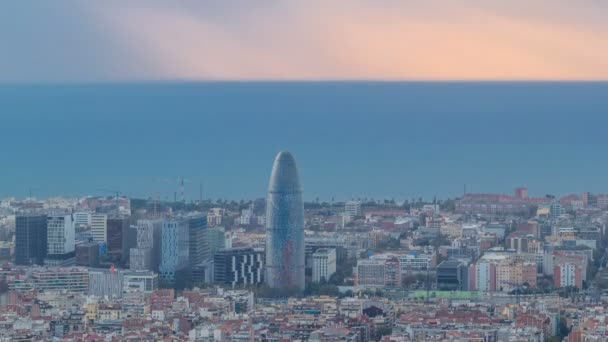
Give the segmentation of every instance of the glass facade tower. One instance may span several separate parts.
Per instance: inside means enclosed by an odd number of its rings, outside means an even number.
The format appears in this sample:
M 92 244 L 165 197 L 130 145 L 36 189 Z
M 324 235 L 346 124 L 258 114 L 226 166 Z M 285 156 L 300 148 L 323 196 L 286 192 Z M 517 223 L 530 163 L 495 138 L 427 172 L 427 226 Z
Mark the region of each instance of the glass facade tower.
M 266 282 L 270 288 L 292 291 L 299 291 L 305 288 L 305 252 L 304 229 L 304 211 L 302 199 L 302 190 L 295 160 L 289 152 L 280 152 L 275 158 L 269 182 L 266 211 Z

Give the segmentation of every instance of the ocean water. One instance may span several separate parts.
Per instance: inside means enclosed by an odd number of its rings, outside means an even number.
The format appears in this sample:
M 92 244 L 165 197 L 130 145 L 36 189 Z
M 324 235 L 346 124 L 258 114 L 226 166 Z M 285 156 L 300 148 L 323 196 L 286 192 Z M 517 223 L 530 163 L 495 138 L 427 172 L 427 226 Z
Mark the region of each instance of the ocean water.
M 461 195 L 465 183 L 469 192 L 511 192 L 514 187 L 527 186 L 532 195 L 579 193 L 583 191 L 608 192 L 608 83 L 409 83 L 355 82 L 180 83 L 0 86 L 0 196 L 26 197 L 30 191 L 36 196 L 106 194 L 99 189 L 119 190 L 131 196 L 148 197 L 158 192 L 162 198 L 172 199 L 175 191 L 179 191 L 178 177 L 186 177 L 186 199 L 198 199 L 201 181 L 205 198 L 247 199 L 264 196 L 274 155 L 285 148 L 293 153 L 300 169 L 305 199 L 340 200 L 355 198 L 444 198 Z

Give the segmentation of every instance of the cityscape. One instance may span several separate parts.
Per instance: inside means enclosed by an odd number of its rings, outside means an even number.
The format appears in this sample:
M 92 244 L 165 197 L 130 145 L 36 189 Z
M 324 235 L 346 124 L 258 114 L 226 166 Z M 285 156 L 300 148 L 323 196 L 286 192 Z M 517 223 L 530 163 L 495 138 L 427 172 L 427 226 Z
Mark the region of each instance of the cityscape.
M 386 200 L 354 199 L 344 202 L 302 202 L 302 182 L 295 157 L 287 151 L 280 151 L 272 164 L 267 197 L 238 203 L 207 200 L 166 202 L 154 198 L 138 199 L 119 195 L 78 198 L 8 198 L 1 200 L 0 286 L 2 339 L 22 341 L 52 340 L 81 341 L 133 340 L 210 341 L 508 341 L 598 341 L 606 339 L 605 304 L 608 294 L 607 242 L 608 194 L 581 193 L 562 196 L 530 197 L 526 187 L 515 188 L 512 195 L 464 192 L 459 198 L 440 200 Z
M 0 0 L 0 342 L 608 342 L 608 88 L 608 1 L 502 0 L 298 0 L 294 1 L 208 0 Z

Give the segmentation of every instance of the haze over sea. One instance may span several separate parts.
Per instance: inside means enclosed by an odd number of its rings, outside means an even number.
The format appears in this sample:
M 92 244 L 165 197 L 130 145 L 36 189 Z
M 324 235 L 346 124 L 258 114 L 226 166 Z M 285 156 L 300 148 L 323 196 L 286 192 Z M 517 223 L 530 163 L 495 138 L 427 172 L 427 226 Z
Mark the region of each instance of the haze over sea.
M 163 199 L 172 199 L 180 176 L 192 179 L 186 186 L 186 199 L 199 199 L 199 181 L 204 180 L 204 198 L 248 199 L 264 196 L 274 156 L 279 150 L 286 149 L 293 153 L 300 169 L 305 199 L 342 200 L 359 197 L 407 199 L 414 197 L 443 198 L 462 195 L 464 183 L 470 192 L 493 192 L 510 193 L 515 186 L 527 186 L 532 195 L 579 193 L 583 191 L 608 192 L 608 83 L 498 83 L 289 82 L 161 83 L 72 85 L 0 85 L 1 150 L 0 175 L 0 197 L 26 197 L 29 190 L 36 196 L 107 194 L 97 189 L 115 189 L 135 197 L 149 197 L 158 191 Z

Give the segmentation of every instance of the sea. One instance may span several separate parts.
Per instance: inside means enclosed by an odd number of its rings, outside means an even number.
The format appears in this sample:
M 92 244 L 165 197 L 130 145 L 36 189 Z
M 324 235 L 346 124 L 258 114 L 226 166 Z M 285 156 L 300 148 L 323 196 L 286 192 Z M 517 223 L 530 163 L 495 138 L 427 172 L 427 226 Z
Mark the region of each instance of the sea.
M 533 197 L 551 194 L 558 196 L 586 191 L 608 194 L 608 82 L 211 82 L 191 83 L 151 82 L 147 83 L 88 84 L 0 85 L 0 197 L 27 197 L 111 195 L 114 190 L 133 197 L 148 198 L 157 195 L 163 200 L 181 199 L 182 178 L 185 199 L 250 199 L 264 197 L 273 160 L 278 151 L 289 150 L 297 160 L 306 200 L 393 199 L 398 201 L 415 198 L 453 198 L 467 192 L 511 193 L 514 187 L 526 186 Z

